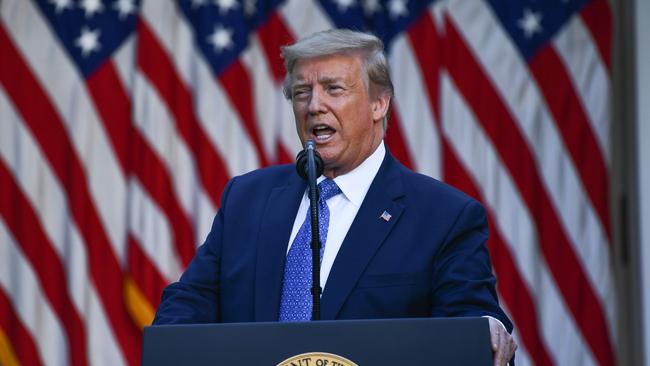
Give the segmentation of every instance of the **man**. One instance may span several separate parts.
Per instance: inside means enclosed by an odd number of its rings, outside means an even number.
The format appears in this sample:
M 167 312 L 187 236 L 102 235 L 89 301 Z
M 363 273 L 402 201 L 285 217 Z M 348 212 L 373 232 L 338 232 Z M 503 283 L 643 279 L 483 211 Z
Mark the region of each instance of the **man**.
M 281 50 L 286 66 L 285 95 L 292 103 L 298 135 L 302 142 L 312 138 L 324 162 L 324 177 L 320 178 L 321 241 L 325 244 L 322 253 L 321 283 L 324 287 L 321 302 L 321 319 L 330 319 L 463 316 L 488 316 L 495 364 L 504 365 L 512 358 L 516 345 L 506 330 L 513 326 L 498 305 L 488 252 L 486 248 L 487 228 L 485 212 L 477 202 L 458 191 L 431 178 L 411 172 L 394 159 L 384 146 L 383 141 L 393 90 L 381 41 L 374 36 L 345 30 L 331 30 L 317 33 Z M 311 300 L 309 289 L 311 274 L 307 254 L 310 235 L 306 183 L 296 174 L 294 166 L 277 166 L 255 171 L 232 179 L 224 190 L 220 209 L 209 235 L 181 279 L 166 289 L 154 324 L 183 323 L 309 320 Z

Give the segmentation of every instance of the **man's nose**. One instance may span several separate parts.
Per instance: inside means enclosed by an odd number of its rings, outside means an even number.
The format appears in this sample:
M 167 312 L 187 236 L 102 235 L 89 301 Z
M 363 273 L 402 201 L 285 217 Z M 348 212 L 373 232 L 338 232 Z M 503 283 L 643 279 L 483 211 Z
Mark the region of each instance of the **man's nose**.
M 313 114 L 317 114 L 323 112 L 324 110 L 323 98 L 323 94 L 322 91 L 315 87 L 312 91 L 309 101 L 308 108 L 309 113 Z

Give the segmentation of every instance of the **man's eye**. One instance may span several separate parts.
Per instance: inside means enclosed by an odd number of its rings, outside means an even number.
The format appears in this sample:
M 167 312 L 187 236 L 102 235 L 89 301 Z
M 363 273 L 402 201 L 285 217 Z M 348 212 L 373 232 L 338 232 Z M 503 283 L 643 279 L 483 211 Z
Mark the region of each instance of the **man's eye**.
M 301 99 L 299 98 L 304 98 L 308 95 L 308 91 L 304 90 L 297 90 L 293 92 L 293 97 L 296 98 Z

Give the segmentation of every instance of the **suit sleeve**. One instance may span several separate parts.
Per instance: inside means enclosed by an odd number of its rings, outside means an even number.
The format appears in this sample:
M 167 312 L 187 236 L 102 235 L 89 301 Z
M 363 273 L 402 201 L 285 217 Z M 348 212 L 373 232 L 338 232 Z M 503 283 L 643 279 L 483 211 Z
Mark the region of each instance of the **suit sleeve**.
M 432 315 L 437 317 L 458 316 L 491 316 L 501 321 L 510 333 L 513 328 L 511 322 L 499 306 L 496 291 L 496 280 L 492 272 L 489 254 L 486 245 L 488 234 L 487 220 L 485 210 L 478 202 L 471 200 L 461 210 L 446 237 L 443 245 L 436 256 L 432 284 L 433 288 Z
M 154 325 L 171 324 L 211 323 L 220 321 L 219 301 L 221 250 L 228 195 L 233 184 L 234 178 L 225 187 L 221 202 L 221 207 L 213 222 L 211 230 L 204 243 L 199 247 L 195 256 L 178 282 L 172 283 L 163 291 L 162 298 L 153 323 Z

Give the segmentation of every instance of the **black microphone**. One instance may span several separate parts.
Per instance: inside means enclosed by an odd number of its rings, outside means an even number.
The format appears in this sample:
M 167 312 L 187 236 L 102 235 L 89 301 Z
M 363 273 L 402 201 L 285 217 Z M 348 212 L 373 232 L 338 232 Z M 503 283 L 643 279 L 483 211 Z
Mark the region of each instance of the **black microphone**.
M 299 175 L 308 182 L 309 189 L 308 193 L 310 202 L 311 236 L 312 262 L 312 283 L 311 292 L 313 301 L 312 314 L 312 320 L 320 320 L 320 296 L 322 292 L 320 285 L 320 250 L 321 246 L 319 232 L 318 197 L 318 190 L 316 182 L 317 178 L 324 173 L 324 164 L 320 155 L 315 149 L 315 145 L 313 140 L 306 140 L 305 149 L 298 154 L 296 160 L 296 168 Z
M 311 140 L 307 140 L 305 145 L 305 149 L 299 152 L 296 158 L 296 168 L 299 175 L 305 180 L 309 181 L 309 154 L 313 155 L 314 167 L 315 167 L 314 174 L 316 178 L 323 174 L 324 168 L 324 164 L 320 154 L 316 151 L 315 147 L 315 143 Z

